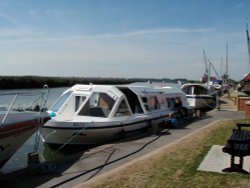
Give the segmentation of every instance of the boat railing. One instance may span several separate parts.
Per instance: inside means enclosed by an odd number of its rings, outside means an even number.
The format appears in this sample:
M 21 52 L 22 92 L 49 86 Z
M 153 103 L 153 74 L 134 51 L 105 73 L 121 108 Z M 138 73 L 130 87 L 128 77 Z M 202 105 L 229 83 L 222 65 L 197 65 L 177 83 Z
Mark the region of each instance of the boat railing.
M 49 91 L 48 89 L 45 91 L 30 93 L 6 93 L 0 94 L 0 102 L 2 103 L 6 102 L 7 97 L 9 99 L 8 100 L 7 104 L 1 105 L 0 111 L 3 116 L 2 120 L 0 121 L 1 125 L 4 125 L 12 112 L 37 112 L 38 121 L 43 123 L 44 115 L 45 110 L 46 112 L 46 107 Z M 1 101 L 1 97 L 3 97 L 3 101 Z M 23 103 L 21 105 L 20 101 L 21 102 Z M 24 100 L 26 99 L 27 101 Z
M 10 111 L 11 111 L 16 100 L 18 96 L 18 94 L 15 94 L 13 99 L 6 113 L 5 114 L 5 115 L 1 123 L 4 124 L 4 122 L 5 122 L 7 118 L 10 113 Z

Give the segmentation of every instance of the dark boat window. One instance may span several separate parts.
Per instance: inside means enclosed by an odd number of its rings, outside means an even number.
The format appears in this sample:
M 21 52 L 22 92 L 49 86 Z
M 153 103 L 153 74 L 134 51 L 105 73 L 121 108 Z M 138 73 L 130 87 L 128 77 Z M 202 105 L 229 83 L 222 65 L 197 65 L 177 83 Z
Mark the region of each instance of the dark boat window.
M 75 96 L 75 113 L 77 111 L 86 98 L 85 96 Z
M 147 111 L 149 111 L 148 103 L 148 99 L 146 97 L 142 97 L 142 99 L 144 106 Z
M 175 99 L 176 98 L 166 98 L 168 104 L 168 108 L 173 109 L 174 109 Z
M 192 93 L 192 87 L 185 87 L 182 89 L 185 94 L 191 95 Z
M 197 85 L 195 86 L 189 86 L 185 87 L 182 89 L 184 93 L 185 92 L 187 94 L 192 95 L 207 94 L 208 92 L 209 91 L 205 88 L 201 86 Z
M 118 88 L 126 97 L 128 101 L 128 102 L 133 114 L 138 113 L 143 113 L 143 111 L 137 95 L 132 91 L 128 88 L 121 88 L 123 87 L 119 88 L 118 86 Z
M 115 100 L 111 98 L 108 94 L 104 93 L 100 93 L 94 92 L 96 93 L 93 93 L 80 111 L 78 115 L 84 116 L 101 117 L 108 117 L 109 114 L 115 102 Z
M 206 88 L 199 86 L 200 87 L 195 87 L 194 92 L 194 94 L 207 94 L 208 93 Z

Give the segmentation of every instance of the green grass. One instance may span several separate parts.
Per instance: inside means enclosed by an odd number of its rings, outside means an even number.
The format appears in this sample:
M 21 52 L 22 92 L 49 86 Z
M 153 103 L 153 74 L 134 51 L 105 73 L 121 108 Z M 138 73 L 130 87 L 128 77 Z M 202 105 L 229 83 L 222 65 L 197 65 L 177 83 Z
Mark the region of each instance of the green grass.
M 115 188 L 118 187 L 131 187 L 135 188 L 139 187 L 144 188 L 172 187 L 176 188 L 181 187 L 200 187 L 202 188 L 207 187 L 211 188 L 226 187 L 250 187 L 250 175 L 240 174 L 239 173 L 223 174 L 210 172 L 198 171 L 197 168 L 209 150 L 213 145 L 225 145 L 227 140 L 236 124 L 236 121 L 225 121 L 214 125 L 199 132 L 199 134 L 195 134 L 170 147 L 167 148 L 158 155 L 151 156 L 144 160 L 139 161 L 134 164 L 103 180 L 95 183 L 90 186 L 91 187 Z M 239 122 L 248 122 L 249 120 L 242 120 Z

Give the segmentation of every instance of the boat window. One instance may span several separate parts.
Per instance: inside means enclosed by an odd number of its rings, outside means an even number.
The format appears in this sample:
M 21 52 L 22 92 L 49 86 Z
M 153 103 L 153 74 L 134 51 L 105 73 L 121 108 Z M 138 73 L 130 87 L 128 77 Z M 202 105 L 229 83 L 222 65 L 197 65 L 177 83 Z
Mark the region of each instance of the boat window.
M 56 102 L 51 108 L 51 111 L 55 112 L 59 112 L 58 111 L 65 102 L 69 97 L 71 95 L 72 91 L 68 91 L 68 92 L 64 94 L 60 97 L 59 98 Z
M 157 97 L 153 96 L 154 97 L 149 97 L 148 99 L 148 103 L 149 111 L 153 111 L 154 110 L 160 109 L 160 105 L 158 100 Z
M 129 105 L 132 112 L 133 113 L 143 113 L 143 111 L 137 95 L 131 90 L 128 88 L 121 88 L 123 87 L 119 88 L 118 86 L 118 89 L 122 92 L 123 92 L 127 99 Z
M 125 100 L 122 100 L 122 101 L 119 106 L 115 114 L 115 117 L 126 116 L 132 115 L 131 114 L 129 110 L 128 106 Z
M 194 94 L 207 94 L 208 92 L 206 88 L 199 86 L 200 87 L 195 87 L 194 92 Z
M 77 111 L 86 98 L 85 96 L 75 96 L 75 113 Z
M 192 87 L 185 87 L 182 89 L 185 94 L 187 94 L 191 95 L 192 93 Z
M 86 103 L 80 111 L 78 115 L 86 116 L 99 117 L 108 117 L 109 114 L 115 102 L 115 100 L 111 98 L 108 94 L 104 93 L 96 93 L 96 92 L 92 94 Z
M 175 99 L 173 98 L 168 98 L 166 99 L 168 104 L 168 108 L 173 109 L 174 109 Z
M 148 99 L 146 97 L 142 97 L 142 100 L 146 110 L 149 111 L 148 103 Z

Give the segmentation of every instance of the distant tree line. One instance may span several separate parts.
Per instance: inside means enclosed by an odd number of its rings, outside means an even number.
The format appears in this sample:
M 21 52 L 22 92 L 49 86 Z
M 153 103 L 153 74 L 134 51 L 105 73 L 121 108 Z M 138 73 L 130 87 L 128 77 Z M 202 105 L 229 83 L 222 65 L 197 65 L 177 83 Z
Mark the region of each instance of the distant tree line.
M 72 86 L 76 84 L 91 84 L 89 83 L 96 84 L 114 85 L 121 84 L 127 84 L 135 82 L 145 82 L 149 81 L 156 82 L 172 82 L 176 83 L 178 81 L 176 80 L 172 80 L 164 78 L 163 79 L 141 78 L 112 78 L 90 77 L 53 77 L 31 76 L 0 76 L 0 89 L 10 89 L 31 88 L 41 88 L 45 85 L 48 85 L 50 88 L 55 87 L 68 87 Z
M 50 87 L 66 87 L 71 86 L 77 84 L 87 84 L 91 83 L 96 84 L 123 84 L 130 83 L 130 81 L 126 79 L 114 78 L 116 79 L 110 78 L 90 78 L 70 77 L 51 77 L 31 76 L 0 76 L 0 89 L 9 89 L 30 88 L 41 88 L 45 85 L 47 85 Z
M 45 85 L 47 85 L 52 88 L 53 87 L 68 87 L 72 86 L 76 84 L 88 84 L 92 83 L 93 84 L 104 84 L 108 85 L 119 84 L 128 84 L 133 82 L 142 81 L 146 81 L 149 79 L 141 79 L 133 78 L 135 79 L 115 78 L 104 78 L 96 77 L 92 78 L 78 77 L 52 77 L 32 76 L 0 76 L 0 89 L 9 89 L 30 88 L 41 88 Z

